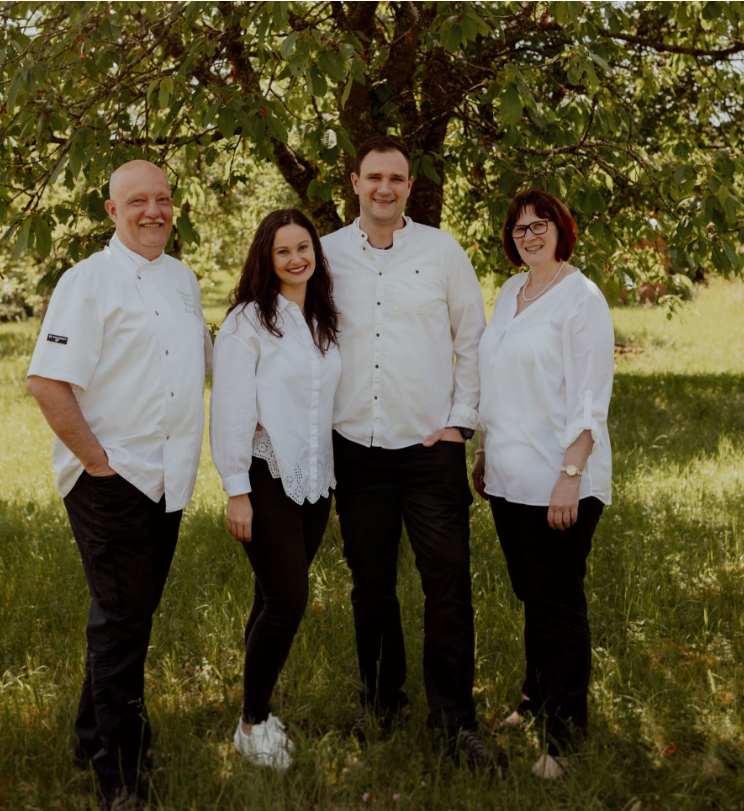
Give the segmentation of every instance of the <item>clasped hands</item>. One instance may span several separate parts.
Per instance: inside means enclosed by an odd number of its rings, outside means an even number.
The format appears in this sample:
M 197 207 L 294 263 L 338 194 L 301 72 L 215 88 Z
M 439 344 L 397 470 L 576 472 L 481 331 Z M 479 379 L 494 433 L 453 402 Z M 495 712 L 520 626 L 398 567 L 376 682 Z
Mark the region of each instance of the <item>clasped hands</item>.
M 570 477 L 561 472 L 552 491 L 548 511 L 548 523 L 553 530 L 563 531 L 568 529 L 577 522 L 581 477 Z M 485 453 L 478 453 L 473 465 L 471 474 L 474 488 L 483 499 L 488 499 L 485 489 Z

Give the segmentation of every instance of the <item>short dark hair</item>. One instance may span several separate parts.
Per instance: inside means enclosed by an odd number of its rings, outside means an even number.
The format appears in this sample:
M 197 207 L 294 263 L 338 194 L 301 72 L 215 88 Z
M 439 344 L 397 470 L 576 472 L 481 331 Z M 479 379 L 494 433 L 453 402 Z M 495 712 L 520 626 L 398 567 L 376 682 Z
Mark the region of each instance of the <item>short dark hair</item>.
M 565 204 L 548 192 L 534 188 L 517 195 L 512 201 L 504 223 L 502 235 L 504 251 L 512 264 L 519 267 L 524 264 L 511 233 L 514 226 L 525 209 L 532 207 L 538 216 L 554 222 L 558 231 L 558 240 L 555 253 L 555 259 L 559 261 L 566 261 L 570 258 L 577 240 L 577 225 Z
M 375 136 L 367 140 L 358 147 L 357 146 L 354 172 L 359 175 L 363 160 L 370 152 L 379 152 L 383 153 L 397 151 L 403 155 L 408 165 L 409 177 L 412 172 L 412 162 L 409 151 L 405 144 L 399 139 L 393 136 L 384 135 L 386 136 Z

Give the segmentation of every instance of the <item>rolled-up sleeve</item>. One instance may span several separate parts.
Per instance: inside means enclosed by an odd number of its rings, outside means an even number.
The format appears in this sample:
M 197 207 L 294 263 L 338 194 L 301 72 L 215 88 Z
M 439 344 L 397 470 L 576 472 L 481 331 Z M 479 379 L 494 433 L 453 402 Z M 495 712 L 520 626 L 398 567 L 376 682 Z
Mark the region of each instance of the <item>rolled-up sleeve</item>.
M 447 269 L 447 291 L 452 340 L 456 360 L 454 373 L 455 383 L 452 405 L 446 427 L 457 426 L 477 430 L 479 423 L 477 413 L 480 395 L 479 368 L 479 343 L 486 325 L 483 298 L 479 283 L 471 263 L 462 247 L 453 241 Z
M 220 332 L 215 342 L 213 361 L 214 366 L 210 413 L 210 439 L 212 458 L 222 480 L 224 489 L 229 497 L 251 492 L 249 473 L 252 456 L 253 439 L 257 423 L 256 384 L 256 366 L 260 352 L 260 345 L 255 332 L 251 334 L 244 330 L 241 334 Z
M 600 291 L 596 290 L 581 299 L 567 320 L 563 332 L 563 348 L 567 406 L 567 418 L 563 444 L 564 450 L 571 446 L 585 430 L 591 431 L 593 441 L 592 454 L 596 449 L 603 435 L 600 429 L 607 421 L 614 371 L 614 333 L 610 310 Z

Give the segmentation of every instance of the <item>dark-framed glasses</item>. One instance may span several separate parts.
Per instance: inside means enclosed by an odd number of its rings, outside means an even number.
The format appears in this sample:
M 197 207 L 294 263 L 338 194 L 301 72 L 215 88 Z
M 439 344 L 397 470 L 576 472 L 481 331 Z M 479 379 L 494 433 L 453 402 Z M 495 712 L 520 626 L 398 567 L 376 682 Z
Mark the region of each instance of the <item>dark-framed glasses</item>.
M 548 229 L 548 224 L 551 220 L 539 220 L 526 225 L 520 225 L 516 226 L 511 229 L 511 234 L 514 239 L 522 239 L 526 234 L 527 230 L 529 230 L 535 235 L 540 235 L 546 233 Z

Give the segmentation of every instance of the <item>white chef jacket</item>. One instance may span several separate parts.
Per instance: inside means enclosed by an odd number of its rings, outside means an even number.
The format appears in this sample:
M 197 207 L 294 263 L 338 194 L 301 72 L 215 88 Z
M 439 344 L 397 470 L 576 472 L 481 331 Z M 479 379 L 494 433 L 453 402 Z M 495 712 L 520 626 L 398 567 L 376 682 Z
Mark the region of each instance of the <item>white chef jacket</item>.
M 299 307 L 279 294 L 277 305 L 277 326 L 283 334 L 281 338 L 274 336 L 262 326 L 254 303 L 238 306 L 227 315 L 215 342 L 214 369 L 210 415 L 210 440 L 213 458 L 228 497 L 251 492 L 249 472 L 253 455 L 265 459 L 274 478 L 281 478 L 286 495 L 300 505 L 306 500 L 313 503 L 335 486 L 332 444 L 332 416 L 334 395 L 341 375 L 341 357 L 337 346 L 331 346 L 324 355 L 315 344 L 309 327 Z M 257 423 L 265 430 L 256 432 Z
M 500 290 L 493 314 L 480 343 L 480 367 L 481 387 L 480 418 L 485 435 L 485 492 L 512 502 L 547 507 L 563 463 L 565 452 L 584 430 L 590 430 L 594 443 L 581 479 L 580 498 L 595 496 L 605 504 L 611 504 L 611 450 L 607 421 L 614 371 L 614 332 L 609 308 L 601 291 L 580 272 L 573 272 L 516 317 L 517 297 L 528 276 L 524 272 L 509 279 Z
M 467 255 L 450 234 L 406 219 L 405 227 L 394 232 L 394 244 L 385 257 L 375 256 L 358 221 L 320 239 L 332 273 L 334 299 L 339 315 L 339 344 L 344 367 L 334 406 L 334 428 L 347 439 L 364 445 L 395 449 L 420 443 L 434 431 L 449 426 L 476 428 L 479 397 L 478 344 L 485 325 L 484 306 L 479 283 Z
M 157 503 L 165 494 L 166 512 L 178 511 L 189 503 L 194 489 L 201 448 L 204 421 L 203 396 L 205 370 L 211 366 L 212 347 L 200 306 L 200 288 L 190 268 L 164 253 L 152 262 L 130 250 L 114 235 L 108 247 L 72 267 L 62 277 L 51 298 L 28 374 L 70 383 L 87 424 L 108 455 L 111 468 Z M 63 497 L 68 494 L 83 471 L 81 461 L 55 436 L 53 455 L 57 489 Z

